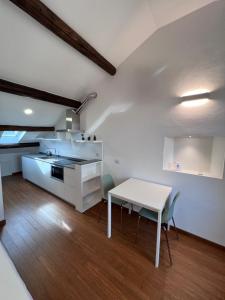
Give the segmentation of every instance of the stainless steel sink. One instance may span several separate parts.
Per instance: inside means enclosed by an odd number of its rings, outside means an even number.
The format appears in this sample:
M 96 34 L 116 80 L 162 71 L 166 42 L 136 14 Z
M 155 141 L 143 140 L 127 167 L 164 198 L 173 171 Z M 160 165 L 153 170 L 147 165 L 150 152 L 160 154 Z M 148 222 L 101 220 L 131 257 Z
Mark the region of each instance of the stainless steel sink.
M 44 155 L 42 156 L 38 156 L 35 158 L 48 161 L 50 163 L 54 163 L 60 165 L 68 165 L 77 163 L 79 163 L 77 164 L 82 163 L 87 161 L 85 159 L 73 158 L 59 157 L 53 156 L 55 155 L 51 156 Z
M 48 160 L 50 162 L 55 162 L 59 160 L 60 159 L 54 156 L 38 156 L 37 159 L 46 160 L 47 161 Z

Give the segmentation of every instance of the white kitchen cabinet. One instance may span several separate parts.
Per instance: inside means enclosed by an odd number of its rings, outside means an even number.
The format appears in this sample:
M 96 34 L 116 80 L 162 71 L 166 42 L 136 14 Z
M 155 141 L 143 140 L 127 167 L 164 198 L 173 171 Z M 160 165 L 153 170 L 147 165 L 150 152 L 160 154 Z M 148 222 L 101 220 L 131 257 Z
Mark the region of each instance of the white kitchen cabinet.
M 45 189 L 54 194 L 63 199 L 65 198 L 65 190 L 64 183 L 61 181 L 57 179 L 51 177 L 47 177 L 45 183 Z
M 82 166 L 81 173 L 82 181 L 84 182 L 99 176 L 101 176 L 102 172 L 102 162 L 95 162 L 97 163 L 93 163 L 85 165 Z
M 102 162 L 97 162 L 91 163 L 87 165 L 75 165 L 75 169 L 64 167 L 64 182 L 51 177 L 51 164 L 48 162 L 33 158 L 24 156 L 22 159 L 22 163 L 23 177 L 28 180 L 54 194 L 73 205 L 74 205 L 79 212 L 83 212 L 96 204 L 101 201 L 102 197 L 101 178 Z
M 12 169 L 12 162 L 11 160 L 4 157 L 1 157 L 0 160 L 1 169 L 1 173 L 2 175 L 0 176 L 7 176 L 12 175 L 13 172 L 12 171 L 13 167 Z
M 80 166 L 75 166 L 75 169 L 65 168 L 64 169 L 64 174 L 65 194 L 65 199 L 70 203 L 74 205 L 78 211 L 82 211 L 81 198 L 81 170 Z
M 76 189 L 73 187 L 69 186 L 65 186 L 64 193 L 65 191 L 65 197 L 66 201 L 75 206 L 78 211 L 82 212 L 82 207 L 80 199 L 81 199 L 80 195 L 80 191 Z
M 80 187 L 81 177 L 81 169 L 79 165 L 75 166 L 75 169 L 65 168 L 64 169 L 64 183 L 68 186 L 74 187 L 76 189 Z
M 101 189 L 101 177 L 100 176 L 93 178 L 88 180 L 88 181 L 83 182 L 83 189 L 82 193 L 83 197 L 85 197 L 90 194 L 95 192 Z
M 56 195 L 61 198 L 64 198 L 64 183 L 58 180 L 51 177 L 51 164 L 48 163 L 40 160 L 27 157 L 23 157 L 22 159 L 22 163 L 23 177 L 28 180 Z
M 46 178 L 50 177 L 51 165 L 42 161 L 26 157 L 22 157 L 22 163 L 23 177 L 36 184 L 44 188 L 48 187 L 47 186 Z
M 101 178 L 102 162 L 95 162 L 85 165 L 75 165 L 75 169 L 64 168 L 64 173 L 65 195 L 65 199 L 76 206 L 76 208 L 79 212 L 83 212 L 100 202 L 102 198 Z
M 35 153 L 38 151 L 38 147 L 33 147 L 29 148 L 19 148 L 13 149 L 15 148 L 9 149 L 0 149 L 0 158 L 1 172 L 1 176 L 8 176 L 13 174 L 14 173 L 21 172 L 22 170 L 21 158 L 27 154 L 31 153 Z
M 102 194 L 100 189 L 99 189 L 95 191 L 91 193 L 90 193 L 84 197 L 83 196 L 82 207 L 83 211 L 85 211 L 92 207 L 93 206 L 97 204 L 102 197 Z

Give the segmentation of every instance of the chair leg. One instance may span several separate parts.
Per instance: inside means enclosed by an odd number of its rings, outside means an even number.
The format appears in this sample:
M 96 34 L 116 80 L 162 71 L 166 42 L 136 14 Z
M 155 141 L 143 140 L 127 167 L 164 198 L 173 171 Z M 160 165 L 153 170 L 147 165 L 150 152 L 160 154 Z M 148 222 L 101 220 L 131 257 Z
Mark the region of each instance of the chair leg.
M 133 211 L 133 204 L 131 204 L 131 214 Z
M 139 228 L 140 224 L 141 217 L 139 214 L 137 225 L 136 234 L 135 243 L 137 243 L 138 237 Z
M 170 248 L 168 237 L 167 233 L 167 229 L 166 226 L 162 226 L 164 234 L 165 234 L 165 236 L 167 244 L 170 261 L 171 266 L 173 264 L 172 259 Z
M 121 205 L 120 219 L 121 230 L 122 230 L 122 226 L 123 222 L 122 224 L 123 210 L 123 205 Z
M 129 203 L 128 206 L 129 204 L 128 211 L 129 216 L 132 212 L 133 210 L 133 204 Z
M 172 220 L 174 227 L 174 228 L 176 232 L 177 240 L 179 240 L 179 236 L 176 226 L 175 222 L 173 217 L 172 216 Z

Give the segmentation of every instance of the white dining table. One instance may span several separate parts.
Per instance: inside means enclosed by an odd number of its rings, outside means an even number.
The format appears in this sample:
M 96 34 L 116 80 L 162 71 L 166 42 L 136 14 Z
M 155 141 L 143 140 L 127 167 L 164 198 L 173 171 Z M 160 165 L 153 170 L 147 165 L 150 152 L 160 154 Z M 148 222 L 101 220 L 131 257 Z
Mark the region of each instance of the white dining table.
M 161 222 L 162 212 L 165 206 L 167 200 L 172 190 L 172 187 L 142 180 L 133 178 L 131 178 L 112 189 L 108 193 L 108 238 L 111 238 L 112 232 L 111 228 L 112 228 L 111 200 L 111 196 L 121 199 L 133 204 L 153 211 L 158 213 L 157 232 L 156 246 L 155 263 L 155 267 L 159 266 L 160 247 L 161 231 Z

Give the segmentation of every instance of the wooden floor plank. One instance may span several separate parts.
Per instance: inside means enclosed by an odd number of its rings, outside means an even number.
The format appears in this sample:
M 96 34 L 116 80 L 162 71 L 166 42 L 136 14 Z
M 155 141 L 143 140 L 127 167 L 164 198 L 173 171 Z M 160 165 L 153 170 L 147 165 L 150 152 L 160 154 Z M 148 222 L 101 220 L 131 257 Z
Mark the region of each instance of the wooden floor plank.
M 3 188 L 7 223 L 1 232 L 1 239 L 17 269 L 35 300 L 114 299 L 225 299 L 225 251 L 188 236 L 181 234 L 178 242 L 173 231 L 169 232 L 170 241 L 174 264 L 170 268 L 166 244 L 162 239 L 161 247 L 160 266 L 159 270 L 154 268 L 156 227 L 153 223 L 142 221 L 138 240 L 135 244 L 135 238 L 137 215 L 128 215 L 125 209 L 123 231 L 120 228 L 120 211 L 117 207 L 113 207 L 113 236 L 109 241 L 106 236 L 106 207 L 103 208 L 103 218 L 98 222 L 99 206 L 93 208 L 85 214 L 78 213 L 68 204 L 28 182 L 18 175 L 3 178 Z

